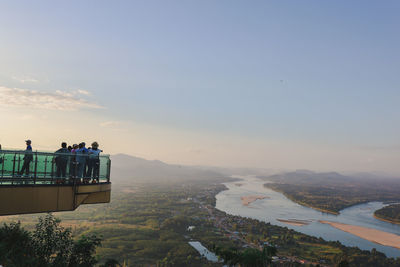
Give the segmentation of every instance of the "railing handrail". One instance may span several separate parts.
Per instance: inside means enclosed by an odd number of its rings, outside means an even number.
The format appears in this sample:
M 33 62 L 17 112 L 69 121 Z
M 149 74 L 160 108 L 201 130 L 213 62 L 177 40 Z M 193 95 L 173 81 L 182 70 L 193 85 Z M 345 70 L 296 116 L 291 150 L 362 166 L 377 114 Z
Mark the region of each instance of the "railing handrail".
M 33 151 L 19 150 L 6 150 L 2 149 L 4 150 L 0 150 L 0 154 L 22 154 L 24 155 L 30 153 L 28 154 L 33 154 L 50 156 L 55 155 L 55 156 L 59 155 L 68 156 L 73 156 L 77 155 L 82 156 L 90 156 L 90 154 L 78 154 L 70 152 L 68 153 L 67 153 L 47 152 L 34 150 Z M 97 156 L 102 157 L 110 158 L 110 155 L 108 154 L 104 154 L 101 152 L 102 153 Z

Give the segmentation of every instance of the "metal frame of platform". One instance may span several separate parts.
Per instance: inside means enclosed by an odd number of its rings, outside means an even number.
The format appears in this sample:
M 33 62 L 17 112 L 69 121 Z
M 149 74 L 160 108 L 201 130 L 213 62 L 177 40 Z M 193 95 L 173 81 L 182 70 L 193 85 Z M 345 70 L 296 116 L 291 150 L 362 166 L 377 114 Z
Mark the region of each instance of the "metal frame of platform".
M 0 215 L 6 215 L 74 210 L 79 206 L 83 204 L 109 203 L 111 194 L 111 183 L 110 179 L 111 165 L 111 161 L 109 155 L 102 155 L 95 158 L 86 155 L 62 154 L 36 151 L 29 154 L 23 151 L 0 150 Z M 57 157 L 62 156 L 64 163 L 67 162 L 65 175 L 57 175 Z M 29 174 L 20 172 L 24 159 L 28 154 L 31 159 L 29 166 Z M 97 168 L 89 174 L 85 172 L 88 168 L 90 160 L 98 164 Z M 80 166 L 84 170 L 81 174 L 79 170 Z

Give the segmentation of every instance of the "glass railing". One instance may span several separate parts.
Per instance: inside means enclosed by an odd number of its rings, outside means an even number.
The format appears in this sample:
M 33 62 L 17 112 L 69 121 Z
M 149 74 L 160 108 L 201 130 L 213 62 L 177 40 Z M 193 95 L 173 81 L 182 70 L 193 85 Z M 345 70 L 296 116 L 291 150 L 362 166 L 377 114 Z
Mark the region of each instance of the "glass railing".
M 0 185 L 37 184 L 81 184 L 104 183 L 110 182 L 110 173 L 111 161 L 109 155 L 104 155 L 96 156 L 92 154 L 51 153 L 45 152 L 32 152 L 28 153 L 24 151 L 4 150 L 0 150 Z

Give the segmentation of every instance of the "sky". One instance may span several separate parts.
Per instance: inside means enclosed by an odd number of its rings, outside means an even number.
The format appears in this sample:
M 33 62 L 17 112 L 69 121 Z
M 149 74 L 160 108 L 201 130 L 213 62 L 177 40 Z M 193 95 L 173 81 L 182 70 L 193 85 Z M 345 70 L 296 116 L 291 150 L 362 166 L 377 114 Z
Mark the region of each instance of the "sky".
M 310 169 L 320 171 L 377 171 L 400 175 L 400 33 L 399 1 L 340 0 L 336 1 L 239 1 L 235 0 L 169 1 L 154 0 L 138 1 L 0 1 L 0 144 L 5 148 L 24 149 L 24 140 L 31 138 L 33 149 L 55 151 L 63 140 L 72 143 L 98 141 L 105 154 L 121 153 L 178 164 L 281 169 Z

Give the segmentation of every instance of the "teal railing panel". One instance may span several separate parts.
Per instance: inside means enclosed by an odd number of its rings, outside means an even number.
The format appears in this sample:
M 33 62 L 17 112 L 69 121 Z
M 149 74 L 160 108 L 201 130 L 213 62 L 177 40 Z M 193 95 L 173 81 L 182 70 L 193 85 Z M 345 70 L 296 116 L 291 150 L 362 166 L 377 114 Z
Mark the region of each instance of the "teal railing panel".
M 62 154 L 36 151 L 38 152 L 27 153 L 23 151 L 0 150 L 0 184 L 17 184 L 21 183 L 30 184 L 47 184 L 58 183 L 62 184 L 69 183 L 93 183 L 110 182 L 110 171 L 111 161 L 109 155 L 102 155 L 98 156 L 83 154 L 78 156 L 72 153 Z

